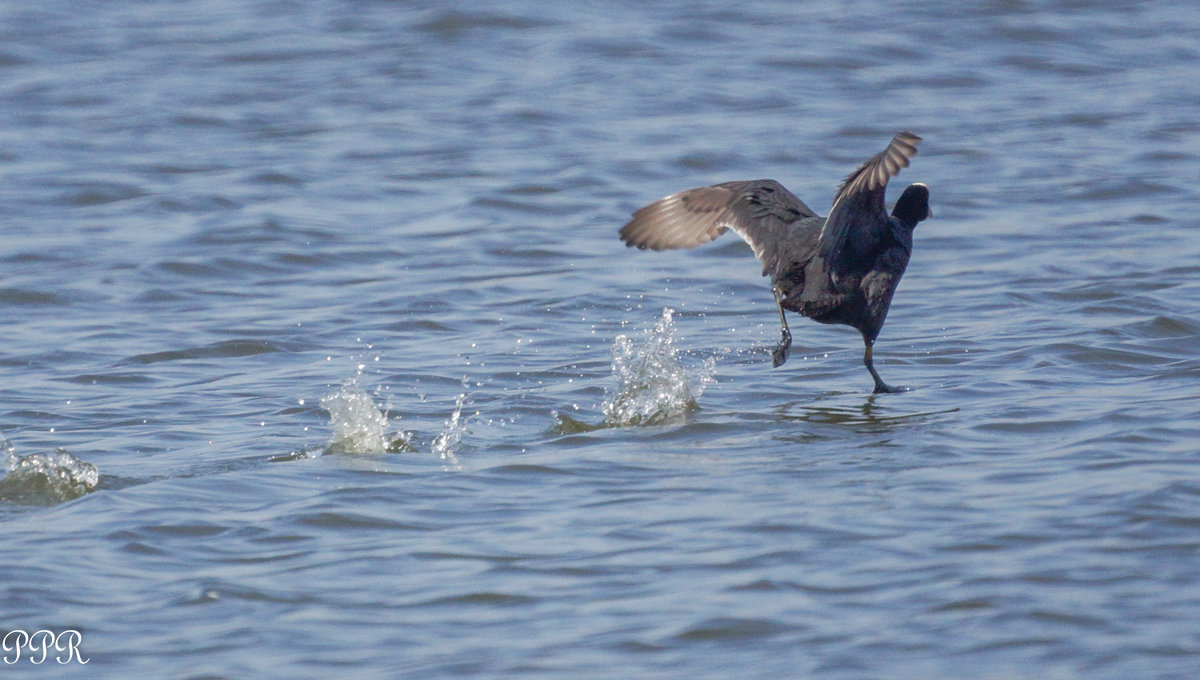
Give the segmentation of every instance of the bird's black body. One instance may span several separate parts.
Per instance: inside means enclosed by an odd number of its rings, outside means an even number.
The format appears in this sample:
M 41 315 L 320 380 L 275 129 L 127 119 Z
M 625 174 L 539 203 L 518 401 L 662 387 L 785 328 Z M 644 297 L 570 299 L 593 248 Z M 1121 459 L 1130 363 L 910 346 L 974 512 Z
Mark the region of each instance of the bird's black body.
M 875 382 L 875 392 L 895 391 L 879 378 L 872 361 L 872 347 L 883 325 L 893 294 L 907 266 L 912 248 L 912 233 L 917 223 L 930 216 L 928 190 L 922 183 L 908 186 L 889 215 L 883 206 L 887 182 L 914 156 L 921 138 L 901 131 L 883 152 L 874 156 L 847 177 L 836 194 L 829 216 L 823 219 L 779 183 L 772 180 L 740 181 L 693 189 L 669 196 L 635 212 L 632 220 L 621 229 L 620 236 L 627 245 L 658 250 L 691 247 L 706 243 L 731 228 L 747 241 L 762 264 L 764 275 L 770 275 L 781 319 L 782 341 L 773 354 L 776 367 L 786 362 L 792 341 L 783 310 L 795 311 L 818 322 L 850 325 L 861 332 L 865 345 L 864 362 Z

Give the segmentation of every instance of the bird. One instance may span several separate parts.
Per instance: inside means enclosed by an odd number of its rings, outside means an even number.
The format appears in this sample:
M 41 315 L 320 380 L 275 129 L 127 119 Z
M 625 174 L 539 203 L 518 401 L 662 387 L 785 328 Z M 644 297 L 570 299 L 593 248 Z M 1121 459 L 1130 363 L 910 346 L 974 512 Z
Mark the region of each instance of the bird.
M 785 364 L 793 341 L 784 309 L 822 323 L 848 325 L 860 331 L 864 344 L 863 362 L 874 381 L 874 394 L 907 391 L 884 383 L 873 364 L 873 346 L 883 326 L 892 298 L 910 259 L 916 224 L 932 216 L 929 187 L 922 183 L 910 184 L 901 194 L 889 216 L 884 204 L 888 181 L 908 165 L 922 139 L 909 131 L 898 132 L 883 151 L 871 157 L 845 178 L 837 190 L 827 217 L 822 218 L 779 182 L 769 179 L 736 181 L 695 188 L 670 195 L 635 211 L 618 235 L 627 246 L 655 250 L 689 248 L 706 244 L 730 229 L 748 243 L 770 281 L 781 324 L 781 341 L 772 353 L 774 368 Z

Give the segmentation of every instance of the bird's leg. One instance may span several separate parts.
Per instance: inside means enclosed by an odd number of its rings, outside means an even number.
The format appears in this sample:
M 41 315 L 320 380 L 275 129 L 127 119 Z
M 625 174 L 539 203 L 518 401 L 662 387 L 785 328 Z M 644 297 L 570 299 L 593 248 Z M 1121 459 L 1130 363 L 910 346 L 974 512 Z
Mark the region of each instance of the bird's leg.
M 865 347 L 864 358 L 864 363 L 874 380 L 875 384 L 873 393 L 877 394 L 882 393 L 897 393 L 906 391 L 906 388 L 899 388 L 890 386 L 883 382 L 873 365 L 873 341 L 868 341 L 864 338 Z
M 792 341 L 792 337 L 784 314 L 784 310 L 782 305 L 783 295 L 780 289 L 777 285 L 773 285 L 772 288 L 779 313 L 781 324 L 781 342 L 773 352 L 773 366 L 778 367 L 785 363 L 789 356 Z

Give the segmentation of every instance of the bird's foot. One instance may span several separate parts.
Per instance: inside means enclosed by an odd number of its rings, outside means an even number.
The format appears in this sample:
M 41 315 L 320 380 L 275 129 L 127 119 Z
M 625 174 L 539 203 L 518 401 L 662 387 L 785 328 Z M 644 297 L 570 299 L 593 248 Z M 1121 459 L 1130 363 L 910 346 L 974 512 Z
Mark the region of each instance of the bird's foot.
M 876 383 L 873 394 L 888 393 L 901 393 L 910 391 L 910 388 L 899 386 L 890 386 L 880 381 Z
M 790 350 L 792 339 L 790 333 L 785 331 L 783 335 L 780 344 L 774 349 L 772 354 L 773 358 L 773 367 L 778 367 L 784 364 L 787 360 L 790 354 Z

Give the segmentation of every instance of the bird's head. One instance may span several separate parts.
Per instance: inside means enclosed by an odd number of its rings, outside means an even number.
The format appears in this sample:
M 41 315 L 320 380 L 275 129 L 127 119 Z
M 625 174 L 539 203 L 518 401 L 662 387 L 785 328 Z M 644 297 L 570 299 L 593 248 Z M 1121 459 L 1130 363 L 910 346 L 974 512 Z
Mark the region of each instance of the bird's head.
M 932 212 L 929 206 L 929 188 L 923 183 L 914 183 L 906 188 L 894 206 L 892 216 L 904 224 L 913 227 L 919 222 L 932 216 Z

